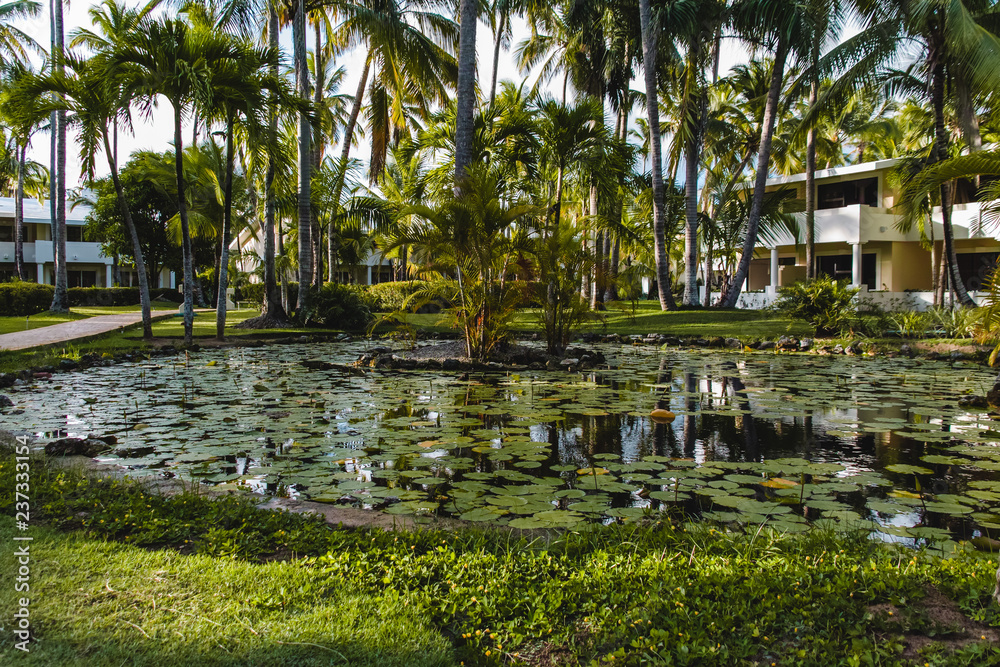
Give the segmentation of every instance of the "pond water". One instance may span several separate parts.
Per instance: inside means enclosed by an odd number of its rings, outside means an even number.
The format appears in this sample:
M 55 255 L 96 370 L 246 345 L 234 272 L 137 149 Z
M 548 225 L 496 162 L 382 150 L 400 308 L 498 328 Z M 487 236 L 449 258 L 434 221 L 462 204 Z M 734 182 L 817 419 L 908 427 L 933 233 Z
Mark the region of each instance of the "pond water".
M 124 467 L 130 475 L 174 475 L 216 485 L 382 509 L 397 514 L 436 514 L 521 528 L 562 527 L 669 512 L 751 527 L 765 522 L 784 531 L 807 531 L 810 525 L 868 526 L 885 539 L 936 542 L 985 535 L 1000 538 L 1000 425 L 985 412 L 957 406 L 963 393 L 983 394 L 992 385 L 994 372 L 972 363 L 651 349 L 625 346 L 601 346 L 613 369 L 579 373 L 525 371 L 520 374 L 459 375 L 425 371 L 313 370 L 301 365 L 307 359 L 349 364 L 366 348 L 365 342 L 218 350 L 56 375 L 51 382 L 14 389 L 12 397 L 23 412 L 3 414 L 4 427 L 50 436 L 116 434 L 119 448 L 101 459 Z M 649 418 L 654 408 L 673 410 L 677 419 L 666 424 Z

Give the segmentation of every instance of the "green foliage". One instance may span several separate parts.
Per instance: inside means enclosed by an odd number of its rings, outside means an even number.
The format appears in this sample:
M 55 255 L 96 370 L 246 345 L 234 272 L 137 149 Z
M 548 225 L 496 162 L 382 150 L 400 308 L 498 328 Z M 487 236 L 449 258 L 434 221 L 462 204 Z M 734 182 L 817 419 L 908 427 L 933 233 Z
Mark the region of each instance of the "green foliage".
M 89 288 L 72 288 L 68 289 L 69 303 L 71 307 L 90 306 L 121 306 L 138 305 L 140 301 L 139 287 L 121 287 L 107 288 L 91 287 Z M 150 289 L 150 299 L 180 303 L 182 297 L 176 289 L 164 288 Z
M 347 590 L 383 624 L 404 632 L 401 619 L 387 610 L 406 610 L 422 621 L 422 635 L 447 638 L 434 664 L 411 657 L 411 664 L 495 665 L 506 655 L 518 664 L 541 644 L 560 657 L 559 664 L 750 664 L 762 657 L 779 664 L 899 664 L 903 634 L 940 637 L 942 629 L 921 610 L 921 601 L 936 587 L 967 617 L 989 625 L 1000 624 L 1000 615 L 991 599 L 996 558 L 963 550 L 949 558 L 870 540 L 866 532 L 787 534 L 765 527 L 751 535 L 667 521 L 594 526 L 580 531 L 529 534 L 471 529 L 398 531 L 336 529 L 313 515 L 257 510 L 252 499 L 208 497 L 189 492 L 168 498 L 131 481 L 47 466 L 41 458 L 32 461 L 32 554 L 63 567 L 33 570 L 33 588 L 46 591 L 31 612 L 49 630 L 37 650 L 69 642 L 70 633 L 79 633 L 88 649 L 97 651 L 91 624 L 101 624 L 101 646 L 117 646 L 127 636 L 138 652 L 153 650 L 177 664 L 205 664 L 184 650 L 217 636 L 243 665 L 250 646 L 272 651 L 270 644 L 256 645 L 262 626 L 273 636 L 283 619 L 292 616 L 297 633 L 280 647 L 286 653 L 304 638 L 352 656 L 349 664 L 400 664 L 395 658 L 381 663 L 342 634 L 336 606 Z M 991 664 L 1000 657 L 997 647 L 973 637 L 964 647 L 935 648 L 926 656 L 937 664 Z M 0 495 L 0 536 L 10 541 L 15 498 Z M 0 484 L 12 489 L 16 472 L 11 453 L 0 454 Z M 329 660 L 328 652 L 316 648 L 308 656 Z M 163 597 L 170 602 L 154 605 L 135 602 Z M 144 642 L 135 627 L 160 640 Z M 72 663 L 69 654 L 48 664 Z M 364 616 L 349 616 L 362 628 Z M 79 614 L 81 599 L 91 612 Z
M 890 317 L 893 324 L 901 337 L 906 338 L 920 338 L 925 336 L 932 327 L 931 317 L 926 313 L 917 311 L 904 311 L 892 314 Z
M 53 287 L 49 285 L 41 285 L 28 282 L 15 281 L 7 283 L 0 283 L 0 316 L 27 316 L 48 310 L 52 303 L 53 295 Z
M 804 281 L 779 289 L 780 299 L 774 304 L 777 311 L 789 317 L 806 321 L 816 328 L 817 334 L 830 334 L 838 332 L 850 325 L 851 319 L 857 312 L 853 301 L 860 289 L 847 286 L 847 281 L 836 281 L 826 275 L 811 281 Z
M 534 299 L 542 304 L 540 313 L 548 354 L 560 355 L 569 344 L 575 331 L 584 323 L 596 317 L 590 309 L 589 303 L 581 297 L 579 286 L 581 278 L 594 264 L 593 259 L 573 233 L 569 223 L 562 223 L 545 237 L 536 239 L 535 255 L 537 259 L 540 277 Z
M 932 328 L 939 330 L 944 337 L 955 339 L 972 337 L 975 333 L 977 324 L 981 315 L 976 309 L 960 307 L 953 308 L 939 307 L 926 311 L 932 323 Z
M 236 287 L 236 300 L 243 301 L 248 301 L 259 305 L 263 304 L 264 298 L 264 284 L 261 282 L 251 283 L 247 282 Z M 298 282 L 292 282 L 287 285 L 290 303 L 296 303 L 298 294 Z
M 426 281 L 412 280 L 414 281 L 397 281 L 380 283 L 367 287 L 367 291 L 373 311 L 378 312 L 390 312 L 402 310 L 408 307 L 412 297 L 426 287 Z
M 357 331 L 365 329 L 373 319 L 363 288 L 356 285 L 345 285 L 337 283 L 326 283 L 319 289 L 314 289 L 311 301 L 311 321 L 324 326 L 353 331 Z

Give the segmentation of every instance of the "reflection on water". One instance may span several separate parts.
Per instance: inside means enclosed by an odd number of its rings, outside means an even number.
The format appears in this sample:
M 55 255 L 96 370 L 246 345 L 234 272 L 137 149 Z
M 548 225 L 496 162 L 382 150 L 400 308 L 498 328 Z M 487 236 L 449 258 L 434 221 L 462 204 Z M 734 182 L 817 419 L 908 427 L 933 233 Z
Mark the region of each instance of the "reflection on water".
M 118 435 L 119 448 L 109 457 L 136 475 L 181 475 L 213 484 L 382 508 L 395 513 L 439 513 L 521 527 L 570 526 L 585 520 L 631 519 L 652 511 L 686 512 L 732 523 L 770 523 L 784 530 L 800 530 L 816 520 L 839 526 L 875 519 L 887 535 L 908 539 L 959 536 L 1000 529 L 997 431 L 989 416 L 957 407 L 962 393 L 983 393 L 993 382 L 989 370 L 962 363 L 691 351 L 661 352 L 621 346 L 603 349 L 613 368 L 580 374 L 525 371 L 520 374 L 473 375 L 467 380 L 436 372 L 317 370 L 302 367 L 310 358 L 348 365 L 365 345 L 331 344 L 206 351 L 191 356 L 58 375 L 51 384 L 19 388 L 13 396 L 24 413 L 4 415 L 5 424 L 47 436 L 98 433 Z M 678 415 L 672 423 L 658 423 L 647 416 L 653 408 L 669 409 Z

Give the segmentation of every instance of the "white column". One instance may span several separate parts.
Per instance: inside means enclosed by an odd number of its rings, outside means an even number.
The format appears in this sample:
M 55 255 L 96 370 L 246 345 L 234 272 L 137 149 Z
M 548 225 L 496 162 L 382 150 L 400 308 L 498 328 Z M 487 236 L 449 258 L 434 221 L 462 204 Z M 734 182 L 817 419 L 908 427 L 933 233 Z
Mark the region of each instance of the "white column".
M 112 266 L 110 265 L 106 265 L 106 281 L 105 286 L 109 288 L 113 287 L 113 283 Z
M 856 287 L 861 285 L 862 281 L 862 243 L 852 243 L 852 276 L 851 285 Z
M 372 285 L 372 266 L 368 264 L 367 269 L 367 285 Z
M 45 274 L 44 263 L 37 263 L 37 284 L 45 284 Z
M 170 271 L 169 276 L 169 283 L 170 289 L 177 289 L 176 278 L 176 274 L 174 271 Z
M 777 247 L 771 249 L 770 262 L 770 291 L 776 294 L 779 283 L 779 255 Z

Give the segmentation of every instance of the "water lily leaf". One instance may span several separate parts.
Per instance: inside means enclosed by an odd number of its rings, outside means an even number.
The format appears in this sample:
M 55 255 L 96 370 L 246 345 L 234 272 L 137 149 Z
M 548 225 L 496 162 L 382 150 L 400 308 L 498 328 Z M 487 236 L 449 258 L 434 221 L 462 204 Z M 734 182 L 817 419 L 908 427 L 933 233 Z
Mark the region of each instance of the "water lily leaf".
M 886 466 L 886 469 L 892 472 L 901 473 L 899 474 L 928 475 L 933 474 L 932 470 L 918 466 L 906 464 L 894 464 Z

